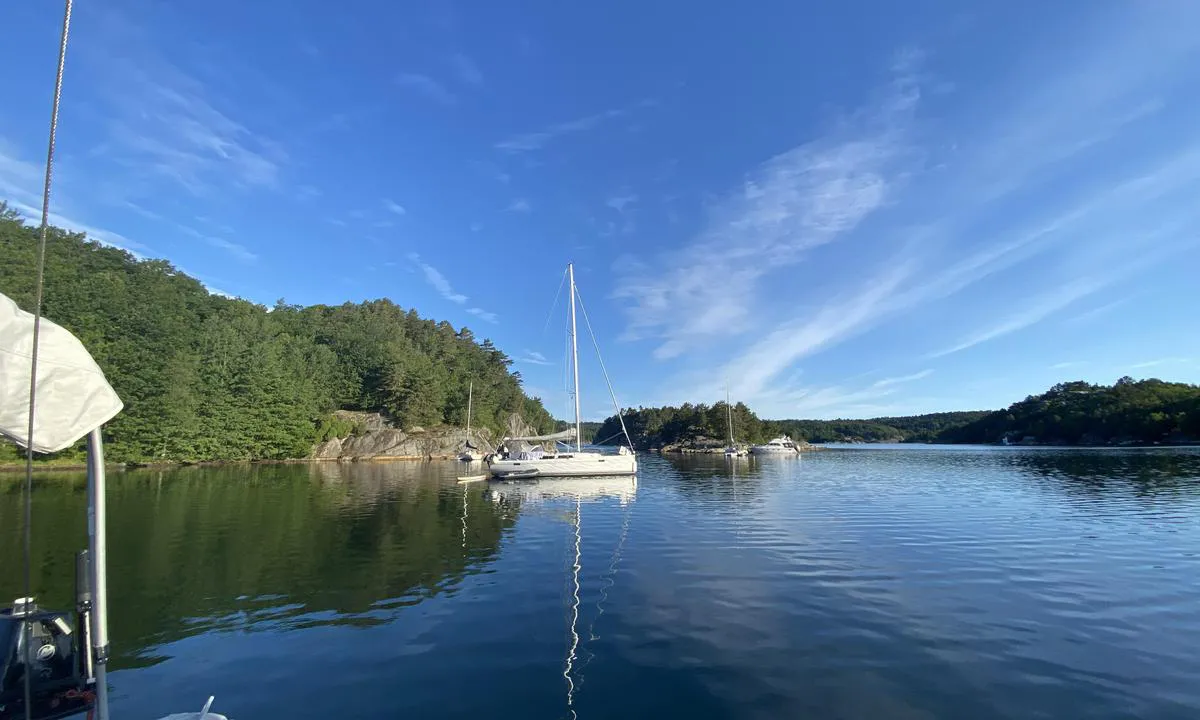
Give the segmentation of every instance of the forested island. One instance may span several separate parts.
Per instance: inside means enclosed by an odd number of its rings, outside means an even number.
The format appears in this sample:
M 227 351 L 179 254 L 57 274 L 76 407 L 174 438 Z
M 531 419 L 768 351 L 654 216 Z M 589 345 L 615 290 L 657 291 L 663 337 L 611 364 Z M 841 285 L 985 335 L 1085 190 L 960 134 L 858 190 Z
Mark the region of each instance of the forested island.
M 636 449 L 687 447 L 724 446 L 728 437 L 728 416 L 732 415 L 735 441 L 741 444 L 760 443 L 781 435 L 812 443 L 849 442 L 939 442 L 943 433 L 952 428 L 958 428 L 989 415 L 987 411 L 950 412 L 907 417 L 836 420 L 762 420 L 742 402 L 727 406 L 723 401 L 711 405 L 686 403 L 678 408 L 673 406 L 630 409 L 623 412 L 624 422 Z M 595 432 L 597 441 L 613 443 L 622 441 L 620 422 L 615 415 L 606 419 Z
M 1003 410 L 936 413 L 903 417 L 884 417 L 862 420 L 762 420 L 742 402 L 731 407 L 736 441 L 753 444 L 783 434 L 808 442 L 995 443 L 1050 445 L 1121 445 L 1188 444 L 1200 442 L 1200 386 L 1152 379 L 1136 380 L 1125 376 L 1111 386 L 1095 385 L 1080 381 L 1059 384 L 1042 394 L 1029 397 Z M 637 449 L 688 447 L 723 444 L 728 435 L 726 403 L 719 402 L 713 405 L 688 404 L 678 407 L 637 408 L 624 411 L 624 422 Z M 595 433 L 598 441 L 619 442 L 621 429 L 617 416 L 608 417 Z
M 129 253 L 88 240 L 84 235 L 52 228 L 46 260 L 44 316 L 73 332 L 85 344 L 125 403 L 125 410 L 104 428 L 108 459 L 118 462 L 166 462 L 302 458 L 310 455 L 316 443 L 352 434 L 356 428 L 333 411 L 341 409 L 379 413 L 403 429 L 465 424 L 469 383 L 474 382 L 473 425 L 499 432 L 514 412 L 539 432 L 551 432 L 555 422 L 538 399 L 525 395 L 511 359 L 487 340 L 477 340 L 470 330 L 427 319 L 388 300 L 304 307 L 280 301 L 272 308 L 211 293 L 201 283 L 162 260 L 138 260 Z M 0 290 L 26 310 L 33 307 L 37 231 L 0 201 Z M 16 446 L 0 443 L 0 463 L 18 459 Z

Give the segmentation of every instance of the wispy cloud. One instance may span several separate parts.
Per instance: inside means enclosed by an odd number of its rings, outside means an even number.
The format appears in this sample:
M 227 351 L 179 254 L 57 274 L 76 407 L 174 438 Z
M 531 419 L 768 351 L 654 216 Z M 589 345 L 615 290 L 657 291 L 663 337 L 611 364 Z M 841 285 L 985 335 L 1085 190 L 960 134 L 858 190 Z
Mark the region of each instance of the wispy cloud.
M 1123 305 L 1130 301 L 1133 297 L 1125 297 L 1114 301 L 1108 302 L 1091 309 L 1085 311 L 1066 320 L 1066 322 L 1074 325 L 1079 324 L 1085 324 L 1097 319 Z
M 407 214 L 406 208 L 398 203 L 390 199 L 384 199 L 383 204 L 388 211 L 399 216 L 403 216 Z
M 720 376 L 735 378 L 733 390 L 736 396 L 751 399 L 760 396 L 768 387 L 772 379 L 801 359 L 863 331 L 889 310 L 889 305 L 897 289 L 911 274 L 911 267 L 894 266 L 877 276 L 854 297 L 847 296 L 830 303 L 810 317 L 785 322 L 749 347 L 725 366 Z M 677 350 L 668 344 L 660 347 L 659 355 L 672 355 Z
M 469 300 L 467 296 L 454 291 L 450 283 L 440 271 L 428 264 L 423 262 L 417 253 L 410 253 L 408 257 L 424 274 L 426 280 L 444 299 L 457 304 L 464 304 Z
M 1177 357 L 1165 357 L 1136 363 L 1129 366 L 1132 369 L 1143 369 L 1165 365 L 1176 364 L 1187 364 L 1193 361 L 1189 358 Z
M 484 81 L 482 73 L 474 61 L 468 56 L 458 52 L 451 57 L 451 62 L 460 81 L 466 84 L 474 86 L 481 86 Z
M 438 270 L 422 260 L 418 253 L 408 253 L 408 259 L 421 270 L 428 284 L 435 289 L 442 298 L 459 305 L 467 305 L 469 297 L 454 290 L 448 279 Z M 476 306 L 464 307 L 465 312 L 486 322 L 494 324 L 498 322 L 498 314 Z
M 498 322 L 498 318 L 496 314 L 477 307 L 469 307 L 465 311 L 487 322 L 494 324 Z
M 526 349 L 521 357 L 517 358 L 517 362 L 528 364 L 543 366 L 553 365 L 542 353 Z
M 622 278 L 614 295 L 626 301 L 629 321 L 626 339 L 658 337 L 657 358 L 671 357 L 746 327 L 757 284 L 765 275 L 801 261 L 808 250 L 843 238 L 884 204 L 889 194 L 902 182 L 911 148 L 906 137 L 920 94 L 912 75 L 897 75 L 875 105 L 851 118 L 832 134 L 797 147 L 767 161 L 713 208 L 708 227 L 687 246 L 673 251 L 650 267 L 626 257 L 618 268 Z
M 242 245 L 226 239 L 209 236 L 204 236 L 204 241 L 213 246 L 223 250 L 229 253 L 239 260 L 245 262 L 252 262 L 258 259 L 258 255 Z
M 563 122 L 553 124 L 541 130 L 512 136 L 495 144 L 495 148 L 503 152 L 513 154 L 539 151 L 552 142 L 567 136 L 592 130 L 608 122 L 628 116 L 635 110 L 652 106 L 654 101 L 644 100 L 626 107 L 611 109 Z
M 1200 210 L 1189 199 L 1200 179 L 1200 145 L 1179 137 L 1134 161 L 1123 154 L 1106 174 L 1087 173 L 1086 182 L 1048 183 L 1075 166 L 1075 156 L 1103 147 L 1107 139 L 1133 129 L 1156 111 L 1145 96 L 1177 64 L 1200 50 L 1200 40 L 1180 30 L 1172 12 L 1137 6 L 1155 17 L 1137 22 L 1142 42 L 1166 28 L 1171 49 L 1161 54 L 1131 51 L 1120 22 L 1095 35 L 1088 54 L 1059 77 L 1032 66 L 1013 92 L 1045 99 L 1043 106 L 1022 97 L 1015 114 L 998 107 L 992 127 L 975 126 L 947 152 L 917 140 L 929 136 L 917 115 L 921 88 L 912 56 L 899 64 L 895 82 L 874 103 L 851 114 L 825 136 L 783 154 L 752 172 L 742 187 L 711 206 L 709 224 L 692 242 L 660 258 L 622 260 L 616 296 L 627 301 L 627 339 L 652 339 L 659 359 L 687 353 L 692 369 L 664 388 L 664 400 L 674 402 L 714 393 L 713 376 L 736 378 L 738 395 L 770 417 L 794 416 L 797 393 L 815 394 L 795 377 L 796 363 L 922 306 L 970 289 L 1003 272 L 1011 289 L 1012 271 L 1020 266 L 1019 291 L 1000 303 L 990 300 L 992 323 L 968 332 L 934 355 L 945 356 L 1028 328 L 1103 290 L 1107 291 L 1196 244 L 1190 230 L 1200 219 Z M 855 287 L 846 288 L 826 266 L 818 277 L 792 266 L 814 248 L 835 242 L 854 245 Z M 737 347 L 720 368 L 700 368 L 698 357 L 722 355 L 723 339 L 751 328 L 758 341 Z M 902 387 L 886 385 L 858 389 L 826 388 L 825 396 L 862 404 L 860 393 L 897 393 Z M 805 302 L 810 279 L 821 287 L 817 302 Z M 865 225 L 862 220 L 887 212 L 891 223 Z M 1117 48 L 1122 68 L 1111 68 L 1110 48 Z M 1095 137 L 1092 143 L 1069 145 L 1070 137 Z M 787 269 L 789 280 L 775 282 L 775 268 Z M 779 320 L 779 306 L 801 307 Z M 823 250 L 823 258 L 847 255 L 839 250 Z M 1021 202 L 1038 192 L 1038 203 Z M 1009 224 L 996 225 L 998 212 Z
M 1061 369 L 1066 369 L 1083 366 L 1087 364 L 1085 361 L 1063 361 L 1051 365 L 1050 368 L 1058 370 Z
M 404 72 L 396 75 L 396 83 L 403 88 L 411 89 L 437 102 L 448 105 L 456 103 L 457 97 L 450 90 L 433 78 L 425 74 Z
M 610 197 L 605 201 L 605 205 L 623 215 L 626 207 L 636 202 L 639 197 L 635 194 L 626 192 L 617 194 Z
M 207 234 L 188 226 L 172 222 L 168 223 L 185 234 L 207 244 L 225 251 L 234 256 L 238 261 L 248 263 L 258 260 L 258 255 L 246 247 L 228 239 L 214 236 Z
M 1074 282 L 1045 294 L 1026 307 L 998 323 L 976 332 L 952 346 L 931 354 L 929 358 L 937 358 L 962 351 L 983 343 L 1026 328 L 1039 322 L 1079 300 L 1095 292 L 1104 286 L 1104 281 L 1088 279 Z
M 871 384 L 873 388 L 882 388 L 904 383 L 913 382 L 929 376 L 934 372 L 932 369 L 926 369 L 915 373 L 903 376 L 885 378 Z
M 510 212 L 521 213 L 529 213 L 532 209 L 530 204 L 525 198 L 519 198 L 512 201 L 505 209 Z
M 150 62 L 146 58 L 108 57 L 101 63 L 112 83 L 102 95 L 109 98 L 107 138 L 98 155 L 125 170 L 130 191 L 153 192 L 152 175 L 172 182 L 194 195 L 206 195 L 233 189 L 276 188 L 281 166 L 289 157 L 281 145 L 260 132 L 255 131 L 215 104 L 206 85 L 160 58 Z

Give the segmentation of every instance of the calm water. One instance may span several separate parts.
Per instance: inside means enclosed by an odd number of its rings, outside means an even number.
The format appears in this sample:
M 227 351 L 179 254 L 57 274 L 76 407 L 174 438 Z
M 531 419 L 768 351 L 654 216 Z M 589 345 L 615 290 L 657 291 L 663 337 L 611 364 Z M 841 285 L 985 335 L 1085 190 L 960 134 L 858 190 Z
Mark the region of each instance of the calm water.
M 1185 718 L 1200 715 L 1200 454 L 1184 450 L 896 449 L 870 447 L 767 460 L 645 458 L 637 482 L 619 480 L 457 485 L 455 464 L 301 465 L 123 473 L 113 476 L 110 493 L 114 713 L 119 718 L 150 718 L 199 706 L 210 693 L 232 719 L 449 717 L 532 718 L 686 717 L 705 718 Z M 81 477 L 40 477 L 35 498 L 37 586 L 44 603 L 70 604 L 73 551 L 83 546 L 85 492 Z M 16 477 L 0 479 L 0 594 L 19 595 L 19 491 Z

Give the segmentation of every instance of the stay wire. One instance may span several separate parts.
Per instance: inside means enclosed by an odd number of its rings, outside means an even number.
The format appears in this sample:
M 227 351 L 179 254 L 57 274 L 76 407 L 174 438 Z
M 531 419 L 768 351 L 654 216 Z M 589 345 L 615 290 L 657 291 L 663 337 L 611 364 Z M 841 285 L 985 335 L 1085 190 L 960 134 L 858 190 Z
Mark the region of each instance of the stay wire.
M 24 590 L 27 601 L 32 595 L 32 491 L 36 397 L 42 307 L 44 295 L 45 256 L 48 242 L 49 210 L 58 119 L 73 0 L 66 0 L 55 80 L 44 178 L 36 269 L 33 334 L 32 338 L 31 367 L 26 440 L 26 466 L 24 494 Z M 24 712 L 26 720 L 32 720 L 32 690 L 31 686 L 32 654 L 32 625 L 28 617 L 23 621 L 24 645 Z M 27 613 L 32 608 L 26 604 Z
M 623 433 L 630 449 L 633 450 L 633 444 L 627 431 L 620 406 L 618 402 L 610 379 L 608 374 L 594 333 L 580 293 L 576 290 L 576 296 L 592 341 L 605 380 Z

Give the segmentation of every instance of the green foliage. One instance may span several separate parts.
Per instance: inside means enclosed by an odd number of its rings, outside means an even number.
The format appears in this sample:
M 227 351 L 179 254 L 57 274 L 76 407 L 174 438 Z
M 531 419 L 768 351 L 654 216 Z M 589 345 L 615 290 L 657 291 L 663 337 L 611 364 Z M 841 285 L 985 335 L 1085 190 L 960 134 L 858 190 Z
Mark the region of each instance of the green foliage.
M 759 443 L 780 435 L 788 435 L 795 439 L 816 443 L 839 442 L 934 442 L 948 429 L 959 427 L 987 415 L 984 411 L 938 413 L 908 417 L 879 418 L 866 420 L 762 420 L 741 402 L 731 406 L 735 442 L 743 443 Z M 723 401 L 710 406 L 686 404 L 680 407 L 641 408 L 624 411 L 624 420 L 635 446 L 640 449 L 673 445 L 724 444 L 728 438 L 727 406 Z M 620 425 L 615 415 L 605 420 L 595 435 L 601 439 L 617 435 L 610 443 L 620 442 Z
M 604 439 L 605 436 L 597 435 L 597 431 L 601 428 L 602 422 L 586 421 L 582 421 L 580 429 L 582 442 L 588 444 L 597 439 Z M 574 428 L 574 421 L 556 420 L 554 426 L 554 432 L 560 432 L 569 428 Z
M 950 442 L 994 443 L 1006 438 L 1013 442 L 1029 441 L 1041 444 L 1070 445 L 1135 444 L 1190 442 L 1200 440 L 1200 386 L 1152 379 L 1137 381 L 1125 376 L 1111 386 L 1095 385 L 1080 381 L 1060 383 L 1041 395 L 1031 396 L 1003 410 L 990 413 L 962 427 L 943 432 L 941 438 Z
M 339 408 L 383 413 L 404 427 L 465 424 L 469 381 L 475 385 L 473 426 L 499 430 L 510 413 L 518 412 L 539 431 L 549 431 L 554 422 L 538 399 L 525 396 L 508 357 L 486 340 L 478 344 L 469 330 L 426 319 L 387 300 L 332 306 L 301 307 L 280 302 L 271 310 L 249 302 L 210 294 L 202 284 L 161 260 L 140 261 L 125 252 L 55 228 L 50 233 L 47 256 L 44 315 L 79 336 L 125 403 L 125 410 L 104 429 L 110 459 L 133 462 L 280 459 L 307 456 L 314 443 L 347 432 L 329 414 Z M 26 309 L 33 305 L 36 232 L 0 203 L 0 290 Z M 12 448 L 0 448 L 0 462 L 15 454 Z

